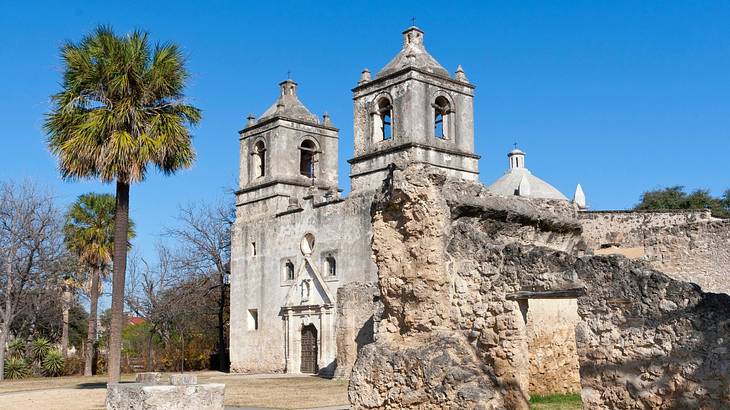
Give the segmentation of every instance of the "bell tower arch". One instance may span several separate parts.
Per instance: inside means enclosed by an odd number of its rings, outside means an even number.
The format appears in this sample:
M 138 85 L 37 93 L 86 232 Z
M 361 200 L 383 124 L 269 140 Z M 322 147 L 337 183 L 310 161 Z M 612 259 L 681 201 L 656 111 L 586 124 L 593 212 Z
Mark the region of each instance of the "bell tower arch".
M 403 45 L 401 51 L 372 79 L 368 69 L 363 71 L 361 78 L 353 92 L 355 118 L 354 127 L 355 150 L 354 158 L 350 160 L 352 191 L 375 189 L 380 186 L 390 163 L 421 162 L 440 168 L 450 175 L 471 180 L 478 179 L 478 156 L 474 154 L 473 110 L 473 92 L 475 87 L 468 80 L 462 68 L 458 67 L 453 77 L 426 51 L 424 44 L 424 32 L 417 27 L 413 26 L 403 32 Z
M 286 210 L 289 204 L 317 191 L 323 194 L 338 190 L 338 129 L 334 127 L 328 114 L 324 114 L 320 119 L 309 111 L 299 99 L 297 93 L 298 84 L 291 79 L 279 83 L 280 91 L 277 101 L 258 118 L 250 114 L 246 127 L 240 131 L 240 188 L 237 192 L 237 205 L 243 207 L 248 207 L 248 214 L 255 215 L 265 212 L 280 212 Z

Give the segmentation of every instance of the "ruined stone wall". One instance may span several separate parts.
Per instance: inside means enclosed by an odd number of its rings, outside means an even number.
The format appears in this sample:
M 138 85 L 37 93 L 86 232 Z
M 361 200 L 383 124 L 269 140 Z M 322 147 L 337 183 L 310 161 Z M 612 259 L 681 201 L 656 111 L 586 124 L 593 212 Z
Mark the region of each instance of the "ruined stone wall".
M 349 378 L 359 350 L 364 346 L 374 341 L 374 335 L 376 320 L 380 316 L 379 312 L 382 308 L 379 291 L 375 282 L 354 282 L 337 289 L 337 307 L 336 340 L 337 348 L 335 378 Z
M 538 203 L 517 198 L 495 197 L 478 185 L 450 180 L 415 166 L 395 171 L 374 206 L 373 244 L 384 311 L 375 342 L 362 348 L 355 364 L 348 392 L 354 408 L 443 408 L 528 409 L 529 338 L 525 319 L 529 316 L 529 296 L 576 292 L 579 320 L 576 333 L 584 407 L 590 409 L 686 408 L 719 409 L 730 407 L 730 296 L 704 293 L 694 285 L 672 279 L 642 262 L 615 256 L 581 256 L 580 225 L 576 220 L 546 211 Z
M 518 300 L 506 300 L 506 295 L 521 289 L 514 273 L 502 276 L 501 249 L 506 244 L 539 243 L 560 250 L 572 250 L 580 241 L 580 226 L 571 216 L 573 211 L 570 206 L 491 195 L 481 184 L 446 179 L 443 175 L 428 174 L 423 166 L 410 166 L 406 171 L 396 170 L 374 205 L 373 243 L 384 310 L 375 343 L 363 347 L 354 368 L 349 389 L 354 408 L 461 408 L 528 409 L 528 348 L 524 317 Z M 547 213 L 546 208 L 560 211 Z
M 645 212 L 622 212 L 604 211 L 580 213 L 579 217 L 584 229 L 584 237 L 589 248 L 594 250 L 596 254 L 623 254 L 628 257 L 645 259 L 655 268 L 677 279 L 698 283 L 705 291 L 730 293 L 730 283 L 726 276 L 726 267 L 730 265 L 730 220 L 722 220 L 710 217 L 709 210 L 687 211 Z
M 577 301 L 573 299 L 530 299 L 528 303 L 527 320 L 527 333 L 529 353 L 529 393 L 545 395 L 559 393 L 567 394 L 580 392 L 579 364 L 575 338 L 575 328 L 580 319 L 577 312 Z

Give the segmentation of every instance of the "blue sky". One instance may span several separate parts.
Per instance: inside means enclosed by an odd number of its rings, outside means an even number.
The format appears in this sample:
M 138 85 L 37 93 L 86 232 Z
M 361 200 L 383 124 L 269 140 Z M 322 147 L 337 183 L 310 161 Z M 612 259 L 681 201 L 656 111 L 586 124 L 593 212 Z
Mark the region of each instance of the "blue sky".
M 63 182 L 58 175 L 55 161 L 47 151 L 42 126 L 43 114 L 49 110 L 49 95 L 57 91 L 61 73 L 58 49 L 64 40 L 78 40 L 99 24 L 111 24 L 119 33 L 141 28 L 150 32 L 153 40 L 178 42 L 188 58 L 191 78 L 187 93 L 189 101 L 203 109 L 204 120 L 193 132 L 198 159 L 194 167 L 170 177 L 154 174 L 131 190 L 131 214 L 137 224 L 138 236 L 134 244 L 143 255 L 151 255 L 163 227 L 174 225 L 178 203 L 203 200 L 223 200 L 238 182 L 238 135 L 249 111 L 259 115 L 276 99 L 279 83 L 290 69 L 304 103 L 317 115 L 327 110 L 340 130 L 340 186 L 349 191 L 347 159 L 352 156 L 352 103 L 350 89 L 355 86 L 362 68 L 379 71 L 400 48 L 401 34 L 413 17 L 426 34 L 426 46 L 433 56 L 452 73 L 460 63 L 476 87 L 475 105 L 476 150 L 480 156 L 481 181 L 488 183 L 498 178 L 507 167 L 506 153 L 516 141 L 527 154 L 527 167 L 571 197 L 577 182 L 582 184 L 592 209 L 614 209 L 634 206 L 643 190 L 678 184 L 693 188 L 706 188 L 719 195 L 730 183 L 730 2 L 641 1 L 462 2 L 249 2 L 183 1 L 169 2 L 103 1 L 4 2 L 0 3 L 0 139 L 0 180 L 31 179 L 52 189 L 64 206 L 87 191 L 113 192 L 113 187 L 92 182 Z

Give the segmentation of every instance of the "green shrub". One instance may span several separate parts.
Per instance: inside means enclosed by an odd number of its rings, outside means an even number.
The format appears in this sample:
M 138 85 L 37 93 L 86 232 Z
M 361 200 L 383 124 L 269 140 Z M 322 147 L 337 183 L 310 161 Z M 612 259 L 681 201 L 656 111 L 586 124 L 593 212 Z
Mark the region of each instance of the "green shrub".
M 43 360 L 53 348 L 52 344 L 45 338 L 39 337 L 31 342 L 30 350 L 31 356 L 33 360 L 38 362 L 42 362 Z
M 7 379 L 19 379 L 24 378 L 29 376 L 30 370 L 28 365 L 25 360 L 19 357 L 11 356 L 5 359 L 4 368 L 4 377 Z
M 42 370 L 44 375 L 49 376 L 57 376 L 63 373 L 64 367 L 64 358 L 61 352 L 57 349 L 53 349 L 48 351 L 46 355 L 43 359 L 41 363 Z
M 25 354 L 25 341 L 21 339 L 16 338 L 8 343 L 7 351 L 8 349 L 8 356 L 11 357 L 22 358 Z

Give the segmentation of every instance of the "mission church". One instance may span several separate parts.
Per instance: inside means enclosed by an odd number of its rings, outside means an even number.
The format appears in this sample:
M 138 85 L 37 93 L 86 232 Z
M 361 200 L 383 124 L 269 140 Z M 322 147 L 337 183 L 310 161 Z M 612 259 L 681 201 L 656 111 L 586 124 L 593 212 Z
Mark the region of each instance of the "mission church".
M 403 46 L 399 53 L 374 76 L 366 69 L 354 89 L 354 157 L 349 160 L 351 191 L 347 198 L 340 197 L 338 174 L 338 130 L 326 113 L 320 118 L 310 112 L 297 97 L 297 83 L 289 79 L 280 84 L 280 96 L 259 118 L 249 116 L 246 126 L 240 133 L 240 188 L 236 194 L 237 215 L 232 239 L 230 352 L 232 371 L 252 373 L 316 373 L 332 375 L 336 366 L 336 297 L 338 288 L 353 282 L 377 282 L 377 270 L 372 258 L 371 244 L 372 232 L 370 207 L 374 193 L 382 186 L 392 164 L 420 163 L 429 165 L 452 177 L 478 181 L 478 156 L 474 152 L 473 86 L 460 65 L 452 75 L 425 50 L 423 30 L 413 26 L 403 32 Z M 525 166 L 525 153 L 516 149 L 509 153 L 509 170 L 489 188 L 497 194 L 567 200 L 559 191 L 530 173 Z M 575 198 L 576 206 L 585 208 L 585 199 L 579 186 Z

